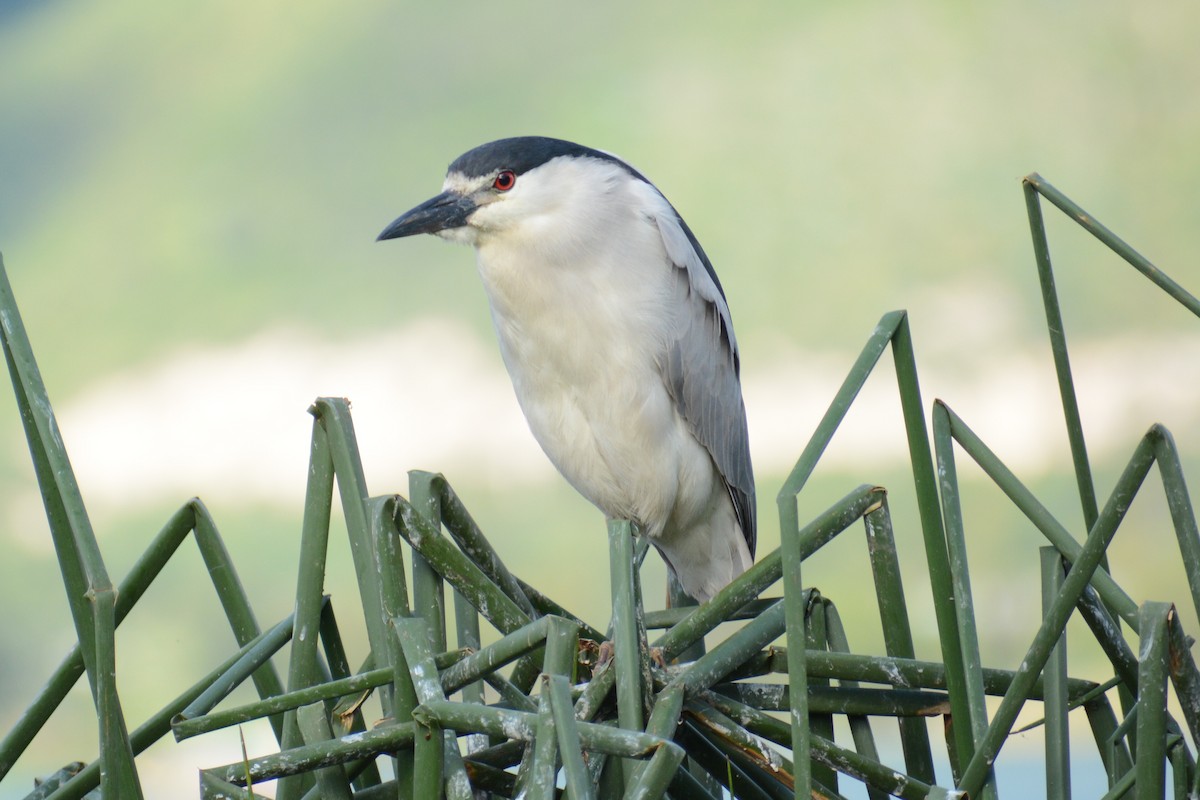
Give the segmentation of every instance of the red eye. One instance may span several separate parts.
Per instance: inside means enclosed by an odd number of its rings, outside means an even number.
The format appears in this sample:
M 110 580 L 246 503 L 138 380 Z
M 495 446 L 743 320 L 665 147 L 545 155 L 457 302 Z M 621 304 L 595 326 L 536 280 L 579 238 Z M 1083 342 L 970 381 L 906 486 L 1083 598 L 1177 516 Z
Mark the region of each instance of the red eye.
M 514 172 L 510 170 L 502 170 L 495 178 L 493 184 L 494 189 L 501 192 L 506 192 L 513 188 L 515 184 L 516 177 Z

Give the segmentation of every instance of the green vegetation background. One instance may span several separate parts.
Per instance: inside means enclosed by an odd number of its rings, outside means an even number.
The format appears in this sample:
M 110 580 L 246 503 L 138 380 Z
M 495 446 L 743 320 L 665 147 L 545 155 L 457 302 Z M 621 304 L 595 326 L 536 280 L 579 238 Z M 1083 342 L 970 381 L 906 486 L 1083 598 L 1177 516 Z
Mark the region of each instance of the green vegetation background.
M 799 349 L 848 366 L 880 314 L 895 307 L 911 310 L 920 365 L 973 374 L 1004 369 L 1006 353 L 1035 353 L 1051 373 L 1018 178 L 1036 169 L 1192 290 L 1200 291 L 1200 55 L 1195 46 L 1200 7 L 1185 3 L 1008 3 L 968 9 L 956 3 L 724 4 L 356 3 L 34 3 L 0 3 L 0 246 L 53 400 L 62 405 L 113 373 L 148 369 L 193 346 L 235 345 L 265 330 L 293 329 L 333 343 L 359 339 L 432 315 L 458 319 L 491 347 L 487 311 L 466 251 L 429 241 L 375 246 L 374 235 L 394 216 L 437 190 L 446 163 L 471 146 L 499 136 L 541 132 L 619 152 L 645 170 L 688 219 L 721 273 L 751 373 Z M 33 482 L 15 410 L 6 396 L 0 412 L 0 729 L 7 730 L 72 640 L 48 536 L 31 502 Z M 516 571 L 602 625 L 607 592 L 602 519 L 561 481 L 513 494 L 470 476 L 469 464 L 410 464 L 446 472 Z M 189 551 L 119 636 L 125 702 L 133 720 L 156 708 L 228 651 L 229 642 L 195 556 Z M 1055 215 L 1049 226 L 1072 343 L 1150 341 L 1167 363 L 1195 350 L 1198 325 Z M 1034 626 L 1038 537 L 965 465 L 967 513 L 987 661 L 1015 664 Z M 214 502 L 211 506 L 265 624 L 290 611 L 300 507 Z M 862 468 L 822 469 L 800 506 L 812 514 L 862 481 L 889 485 L 923 654 L 937 657 L 908 478 L 893 462 L 877 468 L 863 452 Z M 1186 589 L 1158 497 L 1140 501 L 1112 561 L 1136 599 L 1184 599 Z M 840 604 L 860 647 L 878 642 L 857 540 L 816 558 L 807 578 Z M 185 494 L 96 510 L 96 529 L 114 575 L 121 575 Z M 0 798 L 22 796 L 31 776 L 93 753 L 87 696 L 77 691 L 65 716 L 0 791 Z M 1175 431 L 1193 477 L 1200 465 L 1200 423 L 1152 405 L 1118 423 L 1124 445 L 1097 464 L 1102 495 L 1144 428 L 1159 418 Z M 1079 530 L 1063 434 L 1053 423 L 1057 460 L 1029 480 L 1052 508 Z M 1017 311 L 1009 323 L 982 332 L 951 312 L 955 296 L 983 292 Z M 761 552 L 778 540 L 773 498 L 783 474 L 760 471 Z M 329 586 L 347 624 L 356 606 L 347 558 L 337 551 Z M 402 473 L 367 476 L 373 492 L 406 491 Z M 1110 370 L 1137 379 L 1148 358 L 1136 353 Z M 254 396 L 227 397 L 230 416 L 255 403 Z M 162 471 L 190 458 L 189 452 L 163 452 Z M 1048 394 L 1037 414 L 1058 421 L 1056 398 Z M 1200 387 L 1182 381 L 1170 392 L 1200 398 Z M 381 362 L 374 369 L 405 372 L 405 363 Z M 991 444 L 1005 457 L 1003 431 Z

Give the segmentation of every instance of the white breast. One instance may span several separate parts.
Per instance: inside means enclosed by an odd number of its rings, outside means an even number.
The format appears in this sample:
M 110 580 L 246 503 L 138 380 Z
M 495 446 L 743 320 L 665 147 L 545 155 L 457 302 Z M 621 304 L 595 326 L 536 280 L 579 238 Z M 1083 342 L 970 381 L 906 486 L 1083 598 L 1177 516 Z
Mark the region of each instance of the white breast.
M 608 162 L 561 160 L 539 167 L 541 184 L 525 175 L 524 194 L 480 208 L 472 222 L 478 269 L 487 293 L 503 359 L 531 431 L 555 466 L 578 491 L 610 517 L 633 519 L 654 542 L 693 597 L 705 600 L 752 563 L 726 485 L 707 449 L 692 434 L 668 392 L 662 367 L 667 349 L 687 324 L 688 292 L 694 291 L 685 273 L 668 258 L 663 233 L 652 215 L 674 212 L 654 188 Z
M 559 240 L 544 230 L 521 232 L 482 243 L 478 250 L 478 266 L 488 296 L 502 354 L 530 429 L 550 459 L 573 486 L 609 516 L 634 518 L 653 536 L 661 532 L 679 499 L 681 477 L 691 473 L 686 464 L 698 456 L 709 464 L 708 455 L 687 430 L 666 389 L 659 367 L 672 320 L 670 294 L 675 286 L 674 268 L 667 260 L 657 229 L 650 220 L 632 218 L 633 211 L 624 211 L 632 216 L 617 227 L 627 233 L 621 240 L 599 234 L 590 240 Z M 710 492 L 711 475 L 705 474 L 699 491 Z M 585 229 L 602 232 L 605 226 L 592 225 Z

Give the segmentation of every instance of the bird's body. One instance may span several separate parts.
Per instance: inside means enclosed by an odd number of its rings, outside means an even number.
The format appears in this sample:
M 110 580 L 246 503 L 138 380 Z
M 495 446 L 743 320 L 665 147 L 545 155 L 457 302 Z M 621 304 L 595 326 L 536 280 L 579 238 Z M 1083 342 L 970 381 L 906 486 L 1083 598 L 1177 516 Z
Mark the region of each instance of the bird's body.
M 752 564 L 755 536 L 754 491 L 738 374 L 737 347 L 723 294 L 700 246 L 663 195 L 630 166 L 612 156 L 558 140 L 525 137 L 482 145 L 452 163 L 443 194 L 398 219 L 380 238 L 428 232 L 473 244 L 503 357 L 532 433 L 566 480 L 609 517 L 632 519 L 657 547 L 689 595 L 705 600 Z

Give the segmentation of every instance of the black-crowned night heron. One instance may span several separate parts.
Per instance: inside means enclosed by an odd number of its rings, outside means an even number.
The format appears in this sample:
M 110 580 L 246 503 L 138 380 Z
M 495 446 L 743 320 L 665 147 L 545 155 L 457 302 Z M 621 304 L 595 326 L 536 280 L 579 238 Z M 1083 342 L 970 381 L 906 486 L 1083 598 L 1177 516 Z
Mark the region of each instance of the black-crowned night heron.
M 531 431 L 560 474 L 608 517 L 630 519 L 657 548 L 686 593 L 705 601 L 752 564 L 756 538 L 755 492 L 739 376 L 739 354 L 728 307 L 717 275 L 695 236 L 670 203 L 640 172 L 611 154 L 552 138 L 518 137 L 487 143 L 462 155 L 449 166 L 442 193 L 400 216 L 379 235 L 380 240 L 425 233 L 474 246 L 502 355 Z

